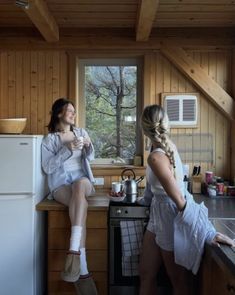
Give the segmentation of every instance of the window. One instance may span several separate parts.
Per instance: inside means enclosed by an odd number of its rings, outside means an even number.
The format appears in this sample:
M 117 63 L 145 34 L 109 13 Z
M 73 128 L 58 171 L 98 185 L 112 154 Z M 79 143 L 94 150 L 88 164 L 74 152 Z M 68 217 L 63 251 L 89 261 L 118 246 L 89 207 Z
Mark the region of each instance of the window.
M 170 122 L 170 126 L 175 127 L 196 127 L 197 123 L 197 94 L 180 94 L 163 93 L 162 95 L 163 105 L 168 115 Z
M 138 61 L 135 59 L 127 60 L 116 59 L 112 60 L 79 60 L 79 102 L 84 106 L 80 108 L 79 116 L 83 118 L 82 124 L 88 132 L 95 147 L 96 159 L 95 163 L 109 164 L 114 163 L 122 163 L 132 164 L 134 155 L 139 152 L 139 148 L 141 140 L 139 136 L 136 136 L 139 125 L 138 121 L 139 107 L 138 100 L 139 74 L 140 70 Z

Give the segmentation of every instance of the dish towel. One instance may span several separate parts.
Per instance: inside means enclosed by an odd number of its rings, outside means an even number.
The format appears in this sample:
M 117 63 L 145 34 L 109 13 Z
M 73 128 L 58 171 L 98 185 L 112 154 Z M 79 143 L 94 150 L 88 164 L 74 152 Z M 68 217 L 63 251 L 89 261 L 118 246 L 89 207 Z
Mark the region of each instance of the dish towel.
M 122 275 L 125 276 L 136 276 L 139 274 L 138 270 L 140 250 L 142 246 L 143 235 L 144 229 L 144 222 L 141 220 L 123 220 L 125 221 L 120 221 L 121 234 L 122 250 Z

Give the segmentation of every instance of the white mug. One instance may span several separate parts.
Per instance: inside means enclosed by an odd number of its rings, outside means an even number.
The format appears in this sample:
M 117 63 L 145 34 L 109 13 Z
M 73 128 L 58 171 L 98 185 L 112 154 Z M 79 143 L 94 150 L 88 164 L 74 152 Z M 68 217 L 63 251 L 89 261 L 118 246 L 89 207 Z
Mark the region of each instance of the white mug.
M 78 145 L 78 149 L 82 150 L 84 143 L 83 142 L 84 138 L 82 137 L 78 137 L 78 141 L 79 141 Z
M 122 183 L 118 182 L 112 182 L 112 191 L 116 193 L 121 192 L 122 188 Z

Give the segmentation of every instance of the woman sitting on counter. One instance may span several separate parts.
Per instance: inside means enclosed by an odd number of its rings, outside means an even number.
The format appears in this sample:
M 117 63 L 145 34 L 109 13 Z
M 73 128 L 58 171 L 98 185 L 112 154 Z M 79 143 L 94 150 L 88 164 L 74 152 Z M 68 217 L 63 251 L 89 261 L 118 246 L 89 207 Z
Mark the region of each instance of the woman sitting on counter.
M 147 184 L 143 201 L 151 203 L 150 212 L 150 219 L 144 236 L 142 253 L 140 260 L 140 276 L 141 280 L 140 295 L 151 295 L 157 293 L 156 277 L 162 263 L 163 263 L 173 286 L 174 295 L 186 295 L 190 294 L 188 279 L 188 269 L 196 274 L 199 268 L 205 242 L 219 246 L 219 242 L 234 246 L 234 241 L 222 234 L 216 232 L 216 231 L 208 219 L 207 208 L 203 204 L 196 204 L 192 196 L 185 188 L 183 180 L 183 172 L 182 163 L 176 147 L 168 137 L 169 125 L 168 117 L 163 108 L 157 105 L 146 106 L 143 112 L 141 121 L 144 134 L 151 140 L 152 148 L 148 158 L 148 164 L 146 170 L 146 174 Z
M 87 133 L 84 129 L 74 127 L 75 119 L 75 110 L 72 102 L 64 98 L 60 98 L 54 102 L 52 106 L 51 117 L 48 127 L 49 133 L 43 140 L 42 145 L 42 167 L 47 175 L 49 188 L 55 200 L 69 207 L 69 215 L 71 223 L 71 228 L 70 247 L 66 259 L 64 269 L 61 274 L 63 280 L 69 282 L 74 282 L 77 294 L 82 295 L 96 295 L 97 291 L 93 280 L 89 274 L 87 267 L 85 247 L 86 231 L 86 221 L 88 204 L 86 198 L 92 193 L 94 178 L 89 164 L 89 160 L 93 159 L 94 153 L 93 146 Z

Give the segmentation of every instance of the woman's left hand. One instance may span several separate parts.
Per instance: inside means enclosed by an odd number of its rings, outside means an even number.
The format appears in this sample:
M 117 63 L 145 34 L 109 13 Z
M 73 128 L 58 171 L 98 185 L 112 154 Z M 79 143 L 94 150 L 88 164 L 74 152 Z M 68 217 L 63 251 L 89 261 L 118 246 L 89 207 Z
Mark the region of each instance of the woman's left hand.
M 85 147 L 89 147 L 91 143 L 91 141 L 89 137 L 84 137 L 83 142 L 83 143 Z
M 215 237 L 212 241 L 212 245 L 220 246 L 219 243 L 225 244 L 230 246 L 235 247 L 235 241 L 230 238 L 227 236 L 221 233 L 217 233 Z

